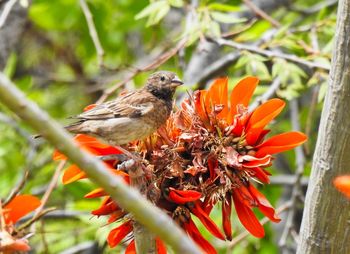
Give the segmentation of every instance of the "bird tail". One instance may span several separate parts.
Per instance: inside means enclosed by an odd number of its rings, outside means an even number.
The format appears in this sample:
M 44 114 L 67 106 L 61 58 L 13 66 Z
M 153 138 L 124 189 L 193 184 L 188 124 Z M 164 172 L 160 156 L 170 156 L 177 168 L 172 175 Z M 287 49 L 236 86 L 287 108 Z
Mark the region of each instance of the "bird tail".
M 84 131 L 82 131 L 81 126 L 81 125 L 83 121 L 78 121 L 76 122 L 64 127 L 66 130 L 72 133 L 76 133 L 74 134 L 80 133 L 84 133 Z M 37 134 L 33 136 L 33 140 L 34 139 L 42 138 L 42 135 L 41 134 Z
M 75 122 L 69 125 L 64 127 L 66 130 L 72 133 L 84 133 L 84 132 L 81 127 L 82 127 L 81 124 L 85 121 L 79 121 Z

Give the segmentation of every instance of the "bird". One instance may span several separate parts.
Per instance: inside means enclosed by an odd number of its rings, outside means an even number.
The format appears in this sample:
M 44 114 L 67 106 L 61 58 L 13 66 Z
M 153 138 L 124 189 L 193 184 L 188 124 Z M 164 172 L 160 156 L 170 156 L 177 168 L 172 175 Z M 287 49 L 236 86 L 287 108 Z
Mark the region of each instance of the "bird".
M 71 118 L 78 120 L 64 128 L 73 134 L 84 134 L 92 136 L 103 142 L 113 146 L 118 146 L 125 145 L 132 141 L 144 139 L 150 135 L 166 122 L 172 110 L 173 104 L 173 98 L 177 87 L 184 84 L 175 73 L 168 71 L 158 71 L 149 76 L 144 87 L 138 90 L 120 96 L 113 100 L 100 104 L 93 108 Z

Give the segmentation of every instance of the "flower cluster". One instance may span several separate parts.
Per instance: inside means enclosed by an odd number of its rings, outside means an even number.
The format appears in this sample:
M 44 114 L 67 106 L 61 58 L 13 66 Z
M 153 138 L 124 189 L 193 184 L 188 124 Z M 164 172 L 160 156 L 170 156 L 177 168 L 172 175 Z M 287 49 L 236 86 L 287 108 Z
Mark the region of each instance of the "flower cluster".
M 299 132 L 284 133 L 264 140 L 269 131 L 266 127 L 284 108 L 285 104 L 281 99 L 271 99 L 253 110 L 249 110 L 248 104 L 258 83 L 258 78 L 248 77 L 241 80 L 228 96 L 228 78 L 217 79 L 208 90 L 197 91 L 182 102 L 180 108 L 173 113 L 164 127 L 145 141 L 137 141 L 128 145 L 128 150 L 138 153 L 143 160 L 144 169 L 148 171 L 146 196 L 156 205 L 169 214 L 206 253 L 216 253 L 214 247 L 203 237 L 193 221 L 193 216 L 197 217 L 211 234 L 221 240 L 232 240 L 231 218 L 233 205 L 241 224 L 255 237 L 264 237 L 264 229 L 252 210 L 256 208 L 273 222 L 280 222 L 273 207 L 262 193 L 251 182 L 269 183 L 269 173 L 266 168 L 271 166 L 274 154 L 291 149 L 305 142 L 307 137 Z M 123 222 L 109 233 L 108 242 L 112 248 L 133 232 L 133 222 L 124 210 L 117 205 L 101 188 L 86 194 L 86 199 L 105 196 L 100 207 L 91 213 L 98 216 L 109 216 L 108 224 L 119 220 Z M 94 138 L 79 134 L 75 139 L 83 148 L 95 155 L 121 154 L 118 149 L 101 143 Z M 73 164 L 64 172 L 63 183 L 69 183 L 85 177 L 85 173 Z M 209 216 L 214 206 L 221 202 L 222 212 L 222 231 Z M 122 176 L 126 182 L 131 181 L 126 173 L 116 169 L 117 159 L 104 162 L 114 173 Z M 158 238 L 156 242 L 158 253 L 167 253 L 163 243 Z M 132 240 L 125 253 L 134 253 L 135 245 Z M 57 152 L 54 159 L 66 159 L 63 155 Z
M 41 203 L 39 199 L 33 196 L 29 195 L 17 195 L 6 204 L 2 206 L 0 202 L 0 253 L 16 253 L 20 251 L 29 251 L 30 247 L 27 240 L 23 236 L 23 232 L 18 232 L 15 225 L 20 219 L 40 206 Z

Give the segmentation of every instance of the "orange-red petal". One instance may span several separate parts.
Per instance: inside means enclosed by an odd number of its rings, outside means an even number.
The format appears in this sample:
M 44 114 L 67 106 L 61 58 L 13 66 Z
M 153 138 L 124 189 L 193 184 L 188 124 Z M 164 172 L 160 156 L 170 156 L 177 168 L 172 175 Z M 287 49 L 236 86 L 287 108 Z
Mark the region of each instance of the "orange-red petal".
M 279 114 L 283 109 L 285 105 L 285 102 L 277 98 L 276 98 L 269 100 L 258 107 L 252 114 L 247 124 L 246 133 L 246 139 L 248 144 L 251 145 L 255 145 L 257 141 L 261 135 L 263 131 L 263 128 Z
M 206 90 L 202 90 L 194 92 L 193 99 L 194 97 L 194 105 L 197 113 L 202 122 L 203 122 L 204 126 L 210 130 L 212 129 L 206 110 L 205 103 L 205 99 L 207 92 Z
M 248 155 L 244 155 L 239 158 L 243 160 L 242 166 L 246 168 L 254 168 L 260 166 L 266 166 L 270 164 L 271 162 L 271 155 L 268 154 L 263 157 L 259 158 L 252 156 Z
M 232 117 L 230 123 L 232 120 L 234 115 L 237 114 L 237 105 L 241 104 L 246 107 L 247 107 L 250 100 L 259 82 L 259 79 L 255 77 L 249 76 L 245 78 L 244 78 L 238 82 L 236 86 L 234 88 L 231 93 L 230 103 L 231 107 L 230 117 Z
M 231 194 L 227 193 L 225 198 L 222 202 L 222 215 L 223 227 L 226 237 L 227 240 L 231 241 L 232 239 L 232 234 L 231 217 L 232 203 L 232 199 Z
M 161 239 L 160 238 L 156 238 L 156 243 L 157 253 L 160 254 L 167 254 L 167 250 L 165 245 Z
M 156 238 L 156 244 L 157 254 L 167 254 L 166 246 L 164 244 L 159 238 Z M 129 244 L 125 250 L 125 254 L 136 254 L 136 249 L 135 240 L 132 240 Z
M 347 197 L 350 199 L 350 175 L 345 175 L 343 176 L 339 176 L 335 178 L 333 184 L 334 182 L 335 187 Z
M 112 248 L 119 244 L 121 241 L 123 239 L 131 232 L 133 228 L 132 223 L 130 220 L 126 222 L 110 231 L 110 232 L 107 238 L 107 241 L 110 247 Z
M 257 178 L 259 180 L 264 183 L 268 183 L 270 182 L 269 177 L 269 176 L 266 172 L 266 171 L 259 167 L 257 167 L 255 168 L 250 169 L 250 170 L 255 173 L 254 174 L 253 176 Z
M 285 105 L 285 103 L 283 100 L 276 98 L 267 101 L 258 107 L 252 114 L 250 120 L 249 118 L 248 128 L 256 129 L 263 128 L 280 113 L 283 109 Z
M 233 190 L 233 198 L 235 209 L 237 213 L 239 219 L 242 224 L 247 230 L 249 232 L 254 236 L 260 238 L 264 237 L 265 234 L 264 229 L 259 221 L 256 217 L 251 208 L 242 202 L 238 196 L 237 190 Z
M 21 218 L 31 212 L 37 208 L 41 205 L 41 201 L 36 197 L 31 195 L 19 195 L 15 197 L 4 207 L 5 221 L 5 223 L 8 224 L 12 223 L 14 224 Z
M 304 134 L 300 132 L 286 132 L 288 133 L 284 133 L 274 136 L 256 147 L 257 151 L 255 155 L 257 157 L 262 157 L 267 155 L 268 154 L 273 154 L 289 150 L 297 146 L 303 144 L 306 140 L 307 142 L 307 136 Z
M 108 194 L 101 188 L 97 188 L 88 193 L 83 197 L 87 198 L 94 198 L 106 196 Z
M 192 220 L 191 218 L 187 223 L 184 224 L 184 227 L 186 231 L 189 235 L 206 254 L 217 254 L 217 253 L 213 246 L 203 237 L 198 229 Z
M 68 184 L 87 177 L 85 172 L 84 172 L 78 168 L 74 163 L 67 168 L 65 169 L 62 180 L 63 184 Z
M 202 208 L 201 206 L 201 202 L 197 202 L 199 201 L 195 202 L 193 207 L 190 208 L 191 212 L 196 216 L 197 216 L 202 223 L 208 230 L 211 233 L 216 237 L 222 240 L 225 240 L 225 237 L 218 227 L 209 216 Z
M 54 161 L 65 160 L 67 160 L 67 157 L 56 149 L 55 149 L 53 153 L 53 157 L 52 157 Z
M 206 112 L 209 113 L 213 112 L 213 108 L 217 105 L 222 105 L 223 107 L 220 113 L 218 113 L 217 117 L 220 118 L 226 117 L 226 116 L 228 112 L 228 78 L 226 77 L 224 78 L 220 78 L 216 79 L 209 89 L 205 99 L 205 104 Z
M 108 196 L 109 197 L 105 197 L 105 198 L 102 202 L 101 206 L 97 209 L 92 211 L 91 213 L 94 215 L 99 216 L 104 215 L 108 215 L 118 211 L 122 209 Z
M 184 204 L 188 202 L 192 202 L 197 200 L 201 197 L 201 193 L 193 190 L 177 190 L 171 187 L 168 189 L 170 190 L 169 195 L 170 200 L 178 204 Z
M 251 183 L 248 188 L 249 188 L 249 190 L 256 199 L 257 199 L 258 203 L 258 209 L 267 217 L 272 221 L 275 222 L 280 222 L 281 219 L 276 215 L 275 210 L 270 203 L 263 194 L 258 191 Z
M 136 249 L 135 240 L 132 240 L 129 244 L 125 250 L 125 254 L 137 254 L 136 251 Z

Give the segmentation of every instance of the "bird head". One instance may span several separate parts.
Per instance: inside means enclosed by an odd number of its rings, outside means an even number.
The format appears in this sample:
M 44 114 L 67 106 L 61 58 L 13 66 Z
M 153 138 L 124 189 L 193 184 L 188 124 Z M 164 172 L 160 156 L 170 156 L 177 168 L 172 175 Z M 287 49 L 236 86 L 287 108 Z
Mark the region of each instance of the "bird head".
M 183 82 L 179 79 L 175 73 L 167 71 L 160 71 L 152 74 L 150 76 L 147 81 L 147 83 L 145 89 L 150 92 L 157 97 L 161 99 L 167 100 L 171 100 L 175 92 L 177 87 L 183 84 Z

